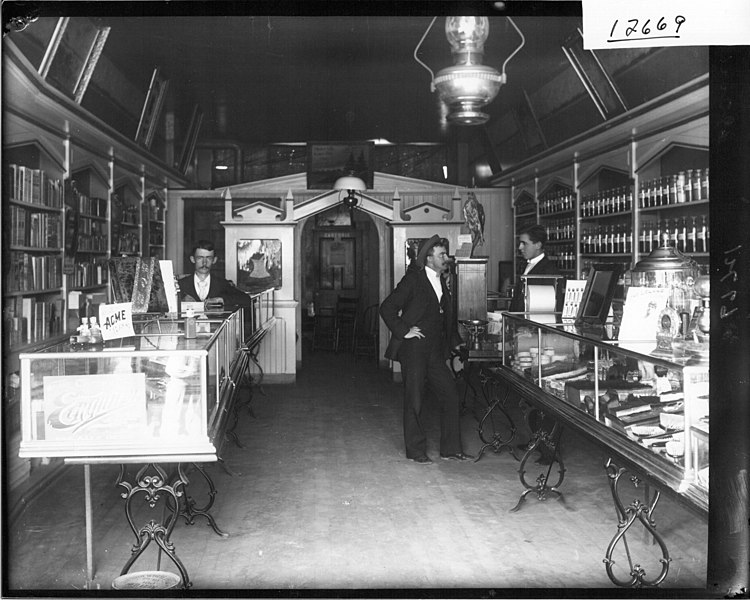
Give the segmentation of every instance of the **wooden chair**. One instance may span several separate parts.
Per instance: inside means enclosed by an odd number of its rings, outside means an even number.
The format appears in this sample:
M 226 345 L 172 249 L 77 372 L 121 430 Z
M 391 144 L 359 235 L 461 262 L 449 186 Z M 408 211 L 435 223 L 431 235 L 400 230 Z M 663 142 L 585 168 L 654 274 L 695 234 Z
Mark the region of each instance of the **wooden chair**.
M 321 292 L 316 295 L 312 342 L 312 351 L 321 350 L 336 351 L 338 346 L 338 331 L 336 315 L 336 307 L 339 296 L 335 293 L 327 293 Z
M 336 351 L 342 349 L 349 352 L 353 352 L 359 302 L 359 298 L 339 297 L 336 306 L 336 325 L 338 332 Z
M 358 323 L 355 334 L 353 350 L 356 362 L 360 356 L 365 357 L 371 357 L 378 361 L 379 349 L 379 330 L 378 325 L 379 321 L 378 304 L 374 304 L 367 307 Z

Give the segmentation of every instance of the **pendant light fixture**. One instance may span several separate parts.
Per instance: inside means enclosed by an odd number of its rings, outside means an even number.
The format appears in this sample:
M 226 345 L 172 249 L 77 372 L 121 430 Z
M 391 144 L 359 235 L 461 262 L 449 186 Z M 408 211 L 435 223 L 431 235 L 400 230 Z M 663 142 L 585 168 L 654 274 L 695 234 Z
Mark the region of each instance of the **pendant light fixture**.
M 435 75 L 431 69 L 417 57 L 417 52 L 435 22 L 434 18 L 414 51 L 414 59 L 430 72 L 432 78 L 431 85 L 431 92 L 438 91 L 440 99 L 448 109 L 447 120 L 462 125 L 481 125 L 488 121 L 489 117 L 483 110 L 496 96 L 500 88 L 507 80 L 505 69 L 508 62 L 525 45 L 525 38 L 512 19 L 506 17 L 521 37 L 521 43 L 502 65 L 502 73 L 498 73 L 496 69 L 482 64 L 485 43 L 489 34 L 489 18 L 464 16 L 462 17 L 447 17 L 445 23 L 445 35 L 450 44 L 454 62 L 453 66 L 442 69 Z
M 358 203 L 358 199 L 355 193 L 357 191 L 363 191 L 367 189 L 364 181 L 352 174 L 338 178 L 335 182 L 333 188 L 335 190 L 345 190 L 349 193 L 343 200 L 343 204 L 350 209 L 353 209 Z

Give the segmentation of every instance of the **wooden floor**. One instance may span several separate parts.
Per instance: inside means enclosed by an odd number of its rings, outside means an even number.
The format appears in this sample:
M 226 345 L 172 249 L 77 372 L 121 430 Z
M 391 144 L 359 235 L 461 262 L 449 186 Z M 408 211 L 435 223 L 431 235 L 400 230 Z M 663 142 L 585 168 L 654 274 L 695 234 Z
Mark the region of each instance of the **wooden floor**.
M 256 392 L 253 402 L 254 417 L 243 411 L 237 432 L 244 448 L 228 442 L 223 453 L 227 470 L 216 464 L 206 466 L 218 490 L 212 513 L 228 537 L 218 537 L 200 516 L 192 526 L 179 521 L 172 536 L 177 554 L 187 569 L 194 593 L 233 589 L 232 595 L 258 596 L 280 589 L 282 595 L 327 592 L 333 596 L 367 588 L 401 596 L 426 595 L 569 596 L 581 587 L 596 595 L 618 592 L 606 575 L 603 559 L 608 545 L 617 531 L 617 520 L 604 469 L 607 456 L 587 441 L 567 431 L 562 444 L 566 473 L 561 489 L 565 499 L 539 501 L 533 493 L 518 512 L 510 512 L 523 490 L 518 475 L 518 463 L 510 454 L 487 452 L 479 462 L 450 463 L 437 459 L 437 419 L 429 418 L 429 450 L 436 464 L 422 467 L 404 458 L 401 428 L 402 387 L 392 382 L 389 372 L 347 355 L 321 352 L 306 355 L 296 385 L 264 385 L 265 395 Z M 68 466 L 47 492 L 35 498 L 6 530 L 4 592 L 25 595 L 43 590 L 70 594 L 87 588 L 108 590 L 123 567 L 136 540 L 127 523 L 116 482 L 118 466 L 93 465 L 93 582 L 88 584 L 84 519 L 83 466 Z M 707 524 L 664 496 L 653 515 L 673 559 L 660 593 L 677 598 L 705 585 Z M 632 560 L 652 575 L 659 573 L 659 550 L 637 524 L 626 538 Z M 465 451 L 476 454 L 480 446 L 476 420 L 470 410 L 462 419 Z M 135 564 L 132 571 L 156 570 L 158 557 L 150 548 Z M 617 547 L 615 568 L 623 578 L 630 569 L 623 542 Z M 202 481 L 196 472 L 190 474 L 192 494 L 201 502 Z M 526 480 L 532 481 L 547 468 L 530 461 Z M 163 513 L 143 504 L 142 523 Z M 177 571 L 162 555 L 160 569 Z

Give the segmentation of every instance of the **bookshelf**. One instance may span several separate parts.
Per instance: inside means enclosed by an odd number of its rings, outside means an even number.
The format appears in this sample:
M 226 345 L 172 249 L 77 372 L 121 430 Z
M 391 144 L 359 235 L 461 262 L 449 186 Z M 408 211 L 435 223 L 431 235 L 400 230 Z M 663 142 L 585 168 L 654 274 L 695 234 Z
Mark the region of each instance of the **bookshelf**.
M 63 187 L 64 168 L 61 162 L 40 144 L 30 143 L 5 148 L 3 163 L 5 179 L 3 187 L 4 226 L 3 250 L 7 258 L 3 291 L 3 327 L 6 347 L 9 352 L 19 351 L 61 335 L 64 330 L 63 316 L 64 311 L 63 264 L 65 249 L 65 210 Z
M 110 187 L 106 174 L 97 165 L 90 165 L 72 172 L 66 191 L 70 195 L 65 199 L 77 216 L 74 251 L 68 258 L 73 263 L 66 273 L 66 290 L 73 291 L 105 290 L 108 284 L 107 275 L 107 261 L 110 256 L 110 244 L 109 205 Z
M 111 204 L 111 256 L 141 256 L 143 247 L 141 194 L 138 188 L 131 180 L 128 179 L 116 185 Z

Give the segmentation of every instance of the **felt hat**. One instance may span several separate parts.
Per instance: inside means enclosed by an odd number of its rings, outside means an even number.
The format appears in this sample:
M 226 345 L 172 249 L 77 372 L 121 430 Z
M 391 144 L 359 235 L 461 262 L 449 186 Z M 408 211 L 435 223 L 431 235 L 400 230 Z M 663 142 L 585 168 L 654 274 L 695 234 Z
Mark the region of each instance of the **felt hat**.
M 426 259 L 430 252 L 432 248 L 438 245 L 443 245 L 443 238 L 436 234 L 430 238 L 422 243 L 419 250 L 418 254 L 416 258 L 416 262 L 420 267 L 425 265 Z

